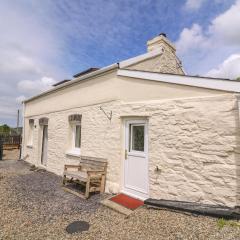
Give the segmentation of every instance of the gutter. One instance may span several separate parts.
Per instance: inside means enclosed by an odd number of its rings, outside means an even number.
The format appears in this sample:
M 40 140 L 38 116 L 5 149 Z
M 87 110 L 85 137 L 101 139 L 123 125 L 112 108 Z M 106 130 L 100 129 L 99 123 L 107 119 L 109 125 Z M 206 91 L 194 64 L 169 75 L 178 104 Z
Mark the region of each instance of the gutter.
M 204 77 L 204 78 L 200 77 L 196 77 L 183 75 L 178 75 L 174 74 L 164 73 L 151 72 L 135 70 L 123 69 L 119 69 L 117 73 L 118 77 L 119 76 L 134 78 L 147 80 L 160 82 L 173 84 L 184 85 L 192 87 L 197 87 L 216 90 L 225 91 L 229 92 L 240 93 L 240 82 L 238 81 L 229 80 L 223 79 L 216 79 Z
M 115 69 L 119 68 L 119 63 L 115 63 L 115 64 L 110 65 L 106 67 L 104 67 L 91 73 L 81 76 L 75 79 L 60 85 L 56 87 L 42 93 L 27 99 L 23 101 L 23 105 L 24 104 L 31 101 L 43 96 L 47 95 L 51 93 L 56 92 L 63 89 L 76 84 L 83 80 L 88 80 L 88 79 L 99 75 Z

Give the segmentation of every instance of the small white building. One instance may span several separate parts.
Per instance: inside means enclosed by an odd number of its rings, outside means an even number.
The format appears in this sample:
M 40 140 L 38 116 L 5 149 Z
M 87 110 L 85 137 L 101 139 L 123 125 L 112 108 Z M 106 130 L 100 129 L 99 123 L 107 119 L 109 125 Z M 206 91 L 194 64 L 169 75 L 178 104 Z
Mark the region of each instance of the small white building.
M 240 164 L 239 111 L 238 94 L 240 90 L 240 82 L 230 80 L 191 76 L 185 75 L 180 62 L 175 54 L 176 49 L 163 33 L 147 43 L 148 53 L 84 74 L 80 74 L 70 81 L 59 85 L 46 92 L 24 101 L 24 121 L 22 157 L 27 161 L 57 174 L 62 174 L 64 164 L 77 164 L 81 155 L 106 158 L 108 162 L 106 186 L 106 192 L 116 193 L 121 192 L 143 199 L 149 198 L 225 205 L 231 207 L 240 206 Z

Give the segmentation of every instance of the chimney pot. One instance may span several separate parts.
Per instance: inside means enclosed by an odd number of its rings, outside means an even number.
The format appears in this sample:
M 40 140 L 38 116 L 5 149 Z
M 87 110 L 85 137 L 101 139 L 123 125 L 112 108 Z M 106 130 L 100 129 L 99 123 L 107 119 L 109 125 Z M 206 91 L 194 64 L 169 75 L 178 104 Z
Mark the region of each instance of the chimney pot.
M 166 33 L 160 33 L 159 36 L 162 36 L 167 37 Z

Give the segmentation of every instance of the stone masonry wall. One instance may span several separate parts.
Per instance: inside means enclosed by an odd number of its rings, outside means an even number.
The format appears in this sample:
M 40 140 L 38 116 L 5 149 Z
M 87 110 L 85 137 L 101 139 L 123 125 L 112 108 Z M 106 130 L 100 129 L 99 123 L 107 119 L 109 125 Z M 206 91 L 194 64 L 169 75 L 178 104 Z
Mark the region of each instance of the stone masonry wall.
M 239 205 L 240 186 L 239 133 L 239 125 L 237 100 L 234 94 L 225 94 L 212 97 L 180 99 L 131 103 L 123 103 L 119 101 L 100 104 L 106 112 L 113 111 L 113 119 L 109 121 L 97 105 L 74 109 L 66 111 L 47 114 L 44 116 L 49 118 L 48 162 L 47 169 L 58 174 L 62 173 L 64 163 L 78 163 L 78 157 L 67 156 L 69 128 L 68 115 L 75 113 L 82 114 L 82 144 L 81 151 L 82 155 L 108 158 L 108 170 L 106 191 L 117 192 L 121 190 L 121 183 L 123 155 L 123 141 L 122 116 L 148 116 L 149 122 L 149 189 L 150 197 L 158 199 L 178 200 L 232 206 Z M 36 120 L 43 116 L 38 116 L 34 118 L 37 126 L 34 130 L 34 141 L 33 148 L 24 147 L 24 155 L 29 154 L 30 156 L 27 160 L 37 165 L 40 161 L 38 146 L 39 138 L 39 127 Z M 156 172 L 156 165 L 160 170 Z
M 128 69 L 133 70 L 146 71 L 162 73 L 170 73 L 184 75 L 184 72 L 182 68 L 181 63 L 176 56 L 175 53 L 170 50 L 171 49 L 166 48 L 164 52 L 158 56 L 141 62 L 130 66 L 125 69 Z
M 219 204 L 231 206 L 239 205 L 240 187 L 240 178 L 239 171 L 240 167 L 239 142 L 239 125 L 237 103 L 235 98 L 227 97 L 217 97 L 213 98 L 181 100 L 173 101 L 163 105 L 161 109 L 155 110 L 150 123 L 149 133 L 150 137 L 149 157 L 150 165 L 150 187 L 151 197 L 157 198 L 205 203 L 210 204 Z M 155 166 L 159 167 L 161 171 L 155 172 Z

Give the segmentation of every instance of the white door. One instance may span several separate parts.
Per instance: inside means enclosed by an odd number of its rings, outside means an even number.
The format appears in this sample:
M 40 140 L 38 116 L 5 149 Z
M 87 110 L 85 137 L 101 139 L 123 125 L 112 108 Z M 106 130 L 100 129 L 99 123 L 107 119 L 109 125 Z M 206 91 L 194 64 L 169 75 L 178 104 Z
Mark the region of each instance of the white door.
M 126 136 L 125 145 L 125 149 L 124 172 L 124 183 L 123 192 L 129 195 L 131 195 L 141 199 L 145 199 L 148 198 L 148 137 L 147 120 L 132 120 L 130 121 L 126 121 L 125 130 L 125 138 Z
M 41 160 L 41 164 L 45 166 L 47 165 L 47 159 L 48 143 L 48 126 L 46 125 L 43 126 L 42 141 L 42 147 Z

